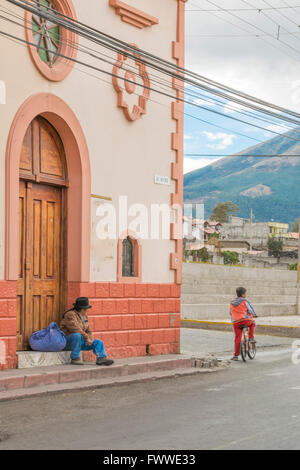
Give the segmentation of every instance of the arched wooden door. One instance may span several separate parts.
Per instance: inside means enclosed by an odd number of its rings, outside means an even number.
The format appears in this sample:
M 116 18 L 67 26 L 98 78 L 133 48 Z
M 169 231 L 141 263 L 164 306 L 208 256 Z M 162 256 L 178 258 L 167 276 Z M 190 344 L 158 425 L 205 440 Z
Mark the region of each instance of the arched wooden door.
M 24 139 L 20 163 L 20 202 L 19 211 L 20 223 L 19 238 L 20 256 L 18 290 L 17 339 L 17 350 L 27 350 L 29 338 L 33 332 L 46 327 L 53 321 L 59 322 L 61 311 L 65 306 L 66 260 L 66 200 L 67 172 L 65 155 L 63 145 L 56 131 L 44 118 L 38 117 L 30 125 Z

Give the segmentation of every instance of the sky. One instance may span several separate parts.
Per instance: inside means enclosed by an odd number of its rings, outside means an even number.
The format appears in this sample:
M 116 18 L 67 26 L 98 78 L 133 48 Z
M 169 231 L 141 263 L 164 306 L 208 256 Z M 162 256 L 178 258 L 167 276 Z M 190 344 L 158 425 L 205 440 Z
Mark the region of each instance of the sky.
M 300 104 L 300 0 L 188 0 L 186 7 L 186 68 L 208 78 L 274 104 L 299 112 Z M 262 122 L 239 113 L 231 108 L 239 106 L 231 103 L 217 105 L 211 101 L 212 95 L 207 95 L 204 91 L 186 86 L 186 99 L 199 106 L 206 106 L 212 111 L 221 112 L 225 117 L 188 104 L 185 107 L 185 173 L 202 167 L 220 158 L 212 155 L 231 155 L 275 136 L 270 130 L 282 133 L 289 129 L 282 123 L 280 127 L 271 118 L 267 118 L 268 122 Z M 247 122 L 263 126 L 264 130 L 253 127 Z M 236 122 L 230 118 L 242 119 L 248 123 Z M 234 10 L 229 13 L 225 11 L 216 12 L 219 8 L 226 10 Z M 205 156 L 200 158 L 189 154 L 200 154 Z M 197 119 L 208 121 L 214 125 L 204 123 Z M 277 38 L 279 29 L 279 41 Z

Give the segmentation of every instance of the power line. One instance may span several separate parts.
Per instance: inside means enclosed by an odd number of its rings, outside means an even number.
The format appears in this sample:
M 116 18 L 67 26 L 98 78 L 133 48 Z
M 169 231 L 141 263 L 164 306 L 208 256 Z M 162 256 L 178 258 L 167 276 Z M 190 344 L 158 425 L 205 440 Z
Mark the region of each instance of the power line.
M 247 125 L 254 127 L 258 129 L 263 130 L 276 135 L 283 135 L 280 133 L 266 128 L 232 116 L 229 116 L 223 113 L 201 106 L 197 105 L 196 103 L 192 103 L 182 98 L 177 97 L 177 101 L 185 103 L 197 108 L 204 109 L 210 112 Z M 104 70 L 86 63 L 77 60 L 64 55 L 54 51 L 54 54 L 66 59 L 70 60 L 74 62 L 92 69 L 122 80 L 125 82 L 131 83 L 130 79 L 127 79 L 118 75 Z M 148 86 L 136 83 L 136 86 L 146 89 L 170 98 L 174 101 L 174 96 L 164 92 L 158 90 Z M 35 44 L 17 37 L 9 34 L 3 31 L 0 31 L 2 35 L 16 39 L 27 44 L 31 46 L 35 46 Z M 295 141 L 300 142 L 300 140 L 287 135 L 285 137 L 291 140 Z M 49 49 L 42 47 L 39 48 L 45 51 L 50 51 Z
M 237 34 L 186 34 L 185 37 L 188 38 L 198 37 L 205 38 L 238 38 L 245 37 L 260 38 L 266 36 L 271 36 L 268 34 L 261 34 L 263 35 L 252 33 L 241 35 Z M 287 35 L 300 34 L 300 31 L 296 31 L 294 32 L 290 32 L 286 33 L 286 32 L 281 33 L 281 35 Z M 273 35 L 275 36 L 272 36 L 273 39 L 277 39 L 277 35 Z
M 212 93 L 217 94 L 215 88 L 219 88 L 232 94 L 257 103 L 262 106 L 266 106 L 289 115 L 299 118 L 299 113 L 294 112 L 256 98 L 214 81 L 188 70 L 178 66 L 159 57 L 137 48 L 129 44 L 115 38 L 84 24 L 50 8 L 57 14 L 51 16 L 43 12 L 44 17 L 54 20 L 61 25 L 92 41 L 109 48 L 117 52 L 120 52 L 133 59 L 136 60 L 135 52 L 142 56 L 141 62 L 150 67 L 160 71 L 166 73 L 180 81 L 184 81 L 192 85 L 208 90 Z M 24 0 L 6 0 L 29 11 L 40 14 L 42 10 L 31 8 L 32 3 L 37 4 L 35 0 L 30 1 Z M 208 84 L 214 88 L 203 87 L 205 86 L 186 77 L 193 77 Z M 63 22 L 56 16 L 58 15 L 71 20 L 68 22 Z M 155 64 L 156 61 L 168 68 L 163 69 Z M 249 108 L 249 103 L 243 103 L 239 102 L 239 104 L 243 104 Z M 275 118 L 287 118 L 277 114 Z M 227 97 L 228 100 L 233 100 L 233 97 Z M 298 125 L 299 121 L 294 123 Z M 76 28 L 73 27 L 76 23 Z M 154 62 L 149 62 L 150 59 Z M 93 36 L 91 38 L 91 31 Z M 267 112 L 266 110 L 260 111 Z
M 265 34 L 259 34 L 253 35 L 255 38 L 259 39 L 266 44 L 274 49 L 278 52 L 278 51 L 284 55 L 289 57 L 294 61 L 298 63 L 300 62 L 300 60 L 296 59 L 295 57 L 285 50 L 278 48 L 278 44 L 276 45 L 275 45 L 264 38 L 264 36 L 268 36 L 272 39 L 277 39 L 277 36 L 273 38 L 273 35 L 268 33 L 263 33 Z M 249 34 L 249 36 L 253 36 L 251 32 L 240 26 L 222 17 L 220 17 L 216 14 L 212 12 L 208 12 L 209 14 L 222 21 L 236 28 Z M 222 14 L 223 10 L 213 10 Z M 190 4 L 196 6 L 196 5 L 190 2 Z M 226 12 L 226 10 L 224 10 L 224 12 Z
M 189 114 L 185 112 L 179 111 L 182 116 L 187 116 L 193 119 L 220 129 L 228 131 L 234 134 L 239 135 L 248 139 L 253 140 L 259 143 L 263 143 L 262 141 L 253 137 L 241 133 L 232 129 L 227 128 L 200 118 Z M 75 65 L 74 68 L 77 71 L 104 83 L 111 87 L 111 81 L 108 81 L 101 78 L 100 77 L 85 71 L 81 69 Z M 149 97 L 149 101 L 156 104 L 169 109 L 169 105 L 164 104 Z M 6 38 L 18 45 L 20 45 L 27 48 L 27 44 L 21 44 L 19 41 L 12 38 Z M 133 92 L 134 95 L 139 96 L 137 92 Z
M 244 23 L 253 27 L 262 32 L 267 36 L 268 36 L 273 39 L 274 39 L 273 35 L 268 33 L 259 27 L 244 19 L 232 12 L 220 7 L 220 6 L 214 3 L 209 0 L 205 0 L 209 3 L 219 8 L 218 12 L 225 12 L 234 17 L 238 19 Z M 287 43 L 279 39 L 278 40 L 279 42 L 283 44 L 287 47 L 293 50 L 299 54 L 300 54 L 300 51 L 296 49 Z M 285 52 L 288 55 L 298 62 L 300 62 L 300 60 L 295 58 L 295 57 L 290 55 Z M 259 38 L 266 42 L 273 47 L 277 47 L 265 40 L 261 38 Z
M 219 8 L 220 11 L 223 11 L 227 13 L 245 23 L 255 28 L 261 32 L 263 32 L 264 34 L 268 34 L 263 29 L 240 17 L 240 16 L 235 14 L 231 12 L 226 9 L 222 8 L 221 7 L 210 0 L 206 0 L 206 1 L 214 6 Z M 300 51 L 287 43 L 279 39 L 277 40 L 279 41 L 287 47 L 294 51 L 298 54 L 300 54 Z M 273 37 L 271 34 L 267 35 L 273 38 Z M 248 3 L 243 0 L 240 1 L 243 1 L 244 3 Z
M 279 33 L 281 29 L 289 34 L 298 40 L 300 40 L 300 38 L 298 37 L 294 34 L 290 32 L 275 20 L 268 15 L 268 14 L 263 11 L 262 10 L 262 14 L 270 21 L 277 26 L 278 30 L 278 34 L 277 38 L 279 41 Z M 249 2 L 245 0 L 241 0 L 244 4 L 253 6 L 249 3 Z M 293 21 L 291 22 L 297 26 L 299 25 Z M 289 18 L 287 17 L 281 13 L 280 13 L 282 15 L 286 18 Z M 269 4 L 264 0 L 262 0 L 267 4 Z
M 290 157 L 300 157 L 300 154 L 286 154 L 274 155 L 264 154 L 260 155 L 252 154 L 230 154 L 232 155 L 226 154 L 202 154 L 194 153 L 192 154 L 188 153 L 183 154 L 188 157 L 206 157 L 204 158 L 212 157 L 242 157 L 269 158 L 278 158 L 285 157 L 283 158 Z
M 194 103 L 187 102 L 189 105 L 197 107 L 208 111 L 234 120 L 260 129 L 277 135 L 281 135 L 281 134 L 272 130 L 264 128 L 248 122 L 227 115 L 227 116 L 214 110 L 209 109 L 198 105 Z M 116 75 L 103 70 L 85 63 L 78 61 L 77 62 L 93 69 L 109 75 L 116 76 Z M 174 99 L 174 96 L 169 94 L 160 92 L 157 90 L 150 87 L 146 87 L 142 85 L 137 84 L 137 86 L 141 86 L 155 92 L 168 97 Z M 292 140 L 298 141 L 299 140 L 287 135 L 286 137 Z M 21 39 L 14 36 L 8 35 L 8 36 L 13 37 L 18 40 L 25 41 Z M 178 101 L 186 102 L 184 99 L 178 98 Z M 121 77 L 117 77 L 124 81 L 129 81 Z M 36 44 L 28 43 L 32 46 L 36 47 Z M 6 32 L 2 32 L 3 34 L 7 36 Z M 43 11 L 43 17 L 46 16 Z M 54 20 L 58 22 L 56 17 Z M 69 60 L 77 61 L 69 58 Z M 41 13 L 38 9 L 38 13 L 41 14 Z M 63 56 L 62 55 L 57 53 L 57 55 Z M 42 48 L 46 50 L 46 48 Z M 276 114 L 276 118 L 278 117 Z M 69 57 L 64 57 L 67 58 Z
M 183 102 L 197 108 L 205 109 L 210 112 L 242 123 L 277 135 L 282 135 L 282 134 L 266 128 L 259 126 L 237 118 L 232 117 L 211 109 L 200 106 L 194 103 L 189 102 L 184 99 L 177 97 L 177 101 Z M 70 57 L 64 55 L 58 52 L 52 52 L 56 55 L 63 58 L 87 67 L 93 70 L 98 71 L 111 76 L 119 79 L 125 82 L 131 83 L 130 79 L 126 79 L 126 78 L 91 65 Z M 137 83 L 136 82 L 136 86 L 149 90 L 174 100 L 174 96 L 171 95 L 165 92 L 160 91 L 148 86 Z M 27 41 L 23 39 L 0 30 L 0 34 L 6 37 L 11 38 L 29 45 L 36 47 L 34 43 Z M 295 141 L 300 141 L 300 139 L 296 139 L 289 136 L 285 136 L 288 138 Z M 46 51 L 50 51 L 50 50 L 41 46 L 40 49 Z
M 277 14 L 278 14 L 283 17 L 289 21 L 293 24 L 299 27 L 299 24 L 290 18 L 278 9 Z M 271 7 L 271 5 L 265 0 L 263 0 L 264 2 L 265 3 Z M 288 7 L 284 7 L 282 8 L 286 8 Z M 277 10 L 276 8 L 275 10 Z
M 276 124 L 275 122 L 265 120 L 256 115 L 251 113 L 247 113 L 240 111 L 233 107 L 228 107 L 233 111 L 242 113 L 252 118 L 261 120 L 269 123 Z M 236 135 L 240 135 L 249 139 L 257 141 L 258 142 L 262 142 L 259 140 L 254 138 L 230 129 L 226 128 L 222 126 L 216 126 L 224 130 L 228 130 L 235 133 Z M 80 50 L 98 59 L 103 60 L 95 55 L 87 52 L 82 48 L 76 47 L 76 49 Z M 24 25 L 8 19 L 0 15 L 0 18 L 6 19 L 24 28 L 24 27 Z M 224 102 L 220 102 L 222 101 L 215 100 L 219 106 L 229 106 Z M 198 99 L 200 94 L 193 94 L 190 93 L 187 95 L 197 97 Z M 195 117 L 188 114 L 187 115 L 200 121 L 201 119 Z M 203 120 L 201 121 L 209 124 L 214 125 L 208 121 Z M 107 63 L 113 65 L 116 63 L 107 61 Z M 113 61 L 113 58 L 109 56 L 105 55 L 105 57 L 110 57 Z M 11 15 L 14 17 L 18 17 L 18 15 Z M 88 48 L 86 49 L 94 51 L 93 49 Z M 158 80 L 154 80 L 155 82 L 160 83 Z M 32 30 L 32 28 L 25 27 L 26 28 Z M 61 42 L 65 43 L 68 41 L 63 41 Z M 125 70 L 129 70 L 126 67 Z M 134 69 L 132 73 L 135 73 Z M 286 127 L 284 130 L 288 130 Z M 0 9 L 0 11 L 4 11 L 3 10 Z M 204 95 L 200 95 L 205 97 Z M 214 101 L 213 102 L 215 105 Z
M 262 8 L 257 7 L 249 8 L 228 8 L 227 11 L 234 12 L 236 11 L 240 12 L 249 11 L 254 11 L 258 12 L 266 10 L 284 10 L 289 9 L 300 8 L 300 4 L 296 6 L 274 7 Z M 206 9 L 200 8 L 202 9 L 186 9 L 186 12 L 216 12 L 219 10 L 215 9 Z M 192 3 L 189 4 L 193 5 Z
M 298 14 L 300 13 L 297 11 L 298 6 L 297 8 L 297 6 L 292 6 L 287 3 L 286 0 L 282 0 L 283 3 L 288 7 L 292 9 Z
M 236 131 L 234 131 L 231 129 L 226 128 L 218 125 L 189 114 L 187 113 L 181 113 L 183 114 L 197 120 L 213 126 L 216 127 L 232 132 L 235 134 L 240 135 L 249 139 L 254 140 L 258 142 L 262 142 L 257 139 L 254 138 L 247 135 L 247 136 L 243 134 Z M 20 39 L 13 36 L 8 39 L 15 40 L 12 38 L 14 38 L 18 40 Z M 163 105 L 161 103 L 157 102 L 154 100 L 149 100 L 161 105 Z M 23 43 L 24 47 L 27 43 L 27 41 L 23 41 L 24 45 Z M 95 77 L 93 74 L 92 76 L 101 80 L 99 77 Z M 110 81 L 105 83 L 109 83 L 110 85 Z M 80 70 L 81 72 L 86 73 L 84 72 Z M 92 74 L 88 74 L 86 75 L 90 75 Z
M 234 112 L 246 115 L 248 117 L 259 120 L 265 122 L 269 124 L 282 126 L 274 121 L 267 120 L 253 113 L 249 112 L 242 111 L 232 106 L 229 106 L 228 103 L 224 102 L 211 98 L 207 97 L 204 95 L 185 92 L 186 95 L 199 99 L 208 103 L 212 103 L 215 105 L 225 107 Z M 81 51 L 97 59 L 108 63 L 111 65 L 115 65 L 115 62 L 107 61 L 89 52 L 91 51 L 99 53 L 99 52 L 87 47 L 82 47 L 76 46 L 76 49 Z M 20 27 L 32 30 L 33 29 L 19 23 L 9 19 L 0 15 L 0 18 L 4 19 L 18 25 Z M 158 87 L 161 89 L 170 88 L 170 86 L 165 84 L 160 81 L 162 80 L 156 80 L 152 78 L 153 76 L 151 75 L 152 81 L 163 85 L 163 87 Z M 132 66 L 132 70 L 129 70 L 128 67 L 124 67 L 124 70 L 130 71 L 136 75 L 138 75 Z M 254 139 L 241 133 L 237 133 L 242 136 L 261 142 L 257 139 Z M 62 39 L 61 43 L 74 44 L 72 41 L 63 41 Z M 112 60 L 116 60 L 112 57 L 106 55 L 102 53 L 102 55 L 111 59 Z M 289 129 L 283 126 L 283 130 L 287 131 Z M 12 15 L 13 17 L 22 18 L 17 15 Z M 186 102 L 189 104 L 194 104 L 189 101 Z M 0 11 L 4 12 L 3 11 L 0 7 Z M 84 50 L 87 49 L 88 51 Z M 7 11 L 10 12 L 10 10 Z
M 17 39 L 15 40 L 20 41 L 20 38 L 15 37 L 17 36 L 8 35 L 7 33 L 1 32 L 6 36 L 7 36 L 12 40 Z M 204 122 L 206 122 L 202 120 L 197 118 L 194 116 L 189 116 L 191 117 L 199 120 Z M 26 44 L 24 43 L 28 43 L 27 41 L 21 40 L 24 44 L 24 47 Z M 207 123 L 217 127 L 221 127 L 211 123 Z M 83 65 L 89 65 L 87 64 L 86 64 L 79 62 L 80 63 Z M 98 77 L 93 76 L 96 78 L 100 80 L 102 80 Z M 156 103 L 163 106 L 165 106 L 164 105 L 160 103 Z M 121 78 L 123 81 L 123 78 L 122 77 L 118 77 Z M 110 85 L 110 81 L 105 83 L 109 83 Z M 182 113 L 186 115 L 188 114 L 184 113 Z M 245 136 L 249 138 L 251 137 L 247 136 Z M 81 71 L 84 73 L 87 73 L 85 72 Z M 112 75 L 114 74 L 110 74 L 108 75 Z M 151 101 L 155 102 L 154 100 Z M 233 131 L 234 133 L 236 132 L 234 131 Z M 287 138 L 289 137 L 287 136 L 286 136 Z M 292 139 L 295 140 L 297 139 Z M 195 153 L 194 156 L 196 155 Z M 292 156 L 294 155 L 289 155 Z M 30 42 L 29 44 L 31 44 Z M 66 56 L 65 58 L 67 58 Z M 103 72 L 105 72 L 104 70 Z M 89 73 L 88 75 L 90 75 Z M 103 79 L 102 81 L 104 81 Z M 284 154 L 283 156 L 285 156 Z M 286 156 L 288 156 L 287 154 Z M 274 157 L 273 155 L 272 157 Z

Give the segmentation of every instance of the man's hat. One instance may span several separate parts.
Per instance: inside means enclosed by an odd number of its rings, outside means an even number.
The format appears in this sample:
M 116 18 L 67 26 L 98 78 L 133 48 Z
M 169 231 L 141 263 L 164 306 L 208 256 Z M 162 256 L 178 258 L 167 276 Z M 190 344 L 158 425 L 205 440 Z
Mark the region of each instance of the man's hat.
M 89 309 L 93 307 L 89 305 L 89 299 L 86 297 L 80 297 L 78 298 L 77 298 L 75 303 L 73 304 L 75 309 L 78 310 L 85 309 Z

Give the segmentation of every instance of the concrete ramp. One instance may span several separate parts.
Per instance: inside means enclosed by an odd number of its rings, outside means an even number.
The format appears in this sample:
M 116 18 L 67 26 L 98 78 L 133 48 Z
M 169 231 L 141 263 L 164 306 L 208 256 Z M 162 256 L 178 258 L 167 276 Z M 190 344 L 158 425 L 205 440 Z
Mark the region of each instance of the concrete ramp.
M 247 288 L 247 297 L 255 308 L 259 316 L 277 316 L 294 315 L 298 312 L 296 308 L 297 296 L 296 272 L 271 269 L 232 267 L 202 264 L 198 263 L 183 263 L 183 270 L 182 298 L 181 315 L 182 319 L 204 320 L 209 319 L 223 319 L 229 317 L 229 302 L 236 297 L 235 289 L 240 286 Z

